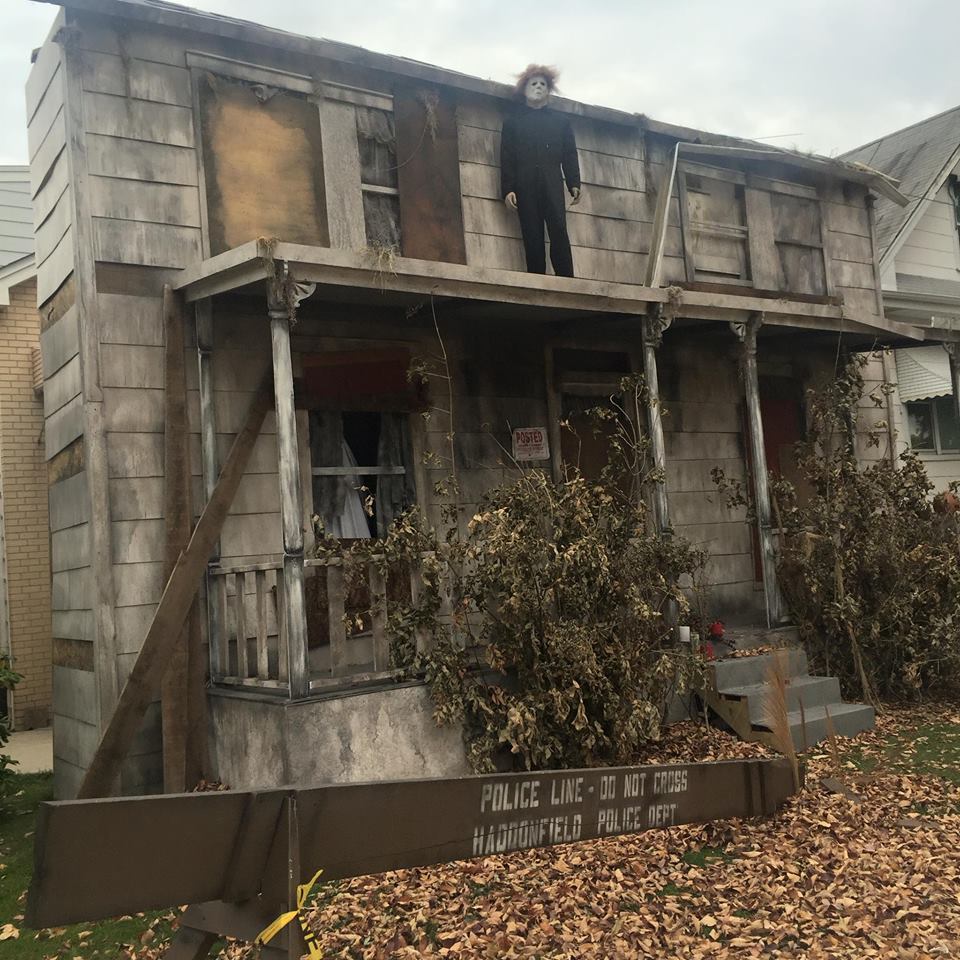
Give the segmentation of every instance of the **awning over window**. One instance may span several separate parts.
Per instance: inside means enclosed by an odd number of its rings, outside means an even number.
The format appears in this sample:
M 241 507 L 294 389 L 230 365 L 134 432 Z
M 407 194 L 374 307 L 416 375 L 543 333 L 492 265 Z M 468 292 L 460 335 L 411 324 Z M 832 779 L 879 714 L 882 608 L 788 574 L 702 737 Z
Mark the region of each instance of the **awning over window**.
M 895 350 L 898 385 L 901 402 L 906 402 L 952 395 L 952 388 L 948 356 L 943 347 L 939 345 Z

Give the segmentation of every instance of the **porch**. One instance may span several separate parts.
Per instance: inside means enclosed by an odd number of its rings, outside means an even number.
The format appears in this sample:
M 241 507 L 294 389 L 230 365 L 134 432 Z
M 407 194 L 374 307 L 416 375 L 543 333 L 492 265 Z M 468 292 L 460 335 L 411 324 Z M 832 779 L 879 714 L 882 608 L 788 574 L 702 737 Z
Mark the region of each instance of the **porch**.
M 530 337 L 541 381 L 517 416 L 548 425 L 550 458 L 543 466 L 561 475 L 560 401 L 566 393 L 599 397 L 626 372 L 643 373 L 651 393 L 645 421 L 656 465 L 667 473 L 669 432 L 661 421 L 658 355 L 667 328 L 677 344 L 699 342 L 701 352 L 730 359 L 724 382 L 724 401 L 731 410 L 723 429 L 733 438 L 730 455 L 752 481 L 758 517 L 754 543 L 744 547 L 745 523 L 739 519 L 737 552 L 722 543 L 720 553 L 750 594 L 759 621 L 773 626 L 784 619 L 775 572 L 776 538 L 766 482 L 768 453 L 764 442 L 758 338 L 777 356 L 790 356 L 801 342 L 811 350 L 844 339 L 850 346 L 906 336 L 906 330 L 883 330 L 845 317 L 836 297 L 800 300 L 528 275 L 397 258 L 386 265 L 368 254 L 258 241 L 213 258 L 184 274 L 176 287 L 185 304 L 195 304 L 201 450 L 205 495 L 210 496 L 217 482 L 217 407 L 214 397 L 215 325 L 227 323 L 217 305 L 239 296 L 269 324 L 270 354 L 276 421 L 278 512 L 264 506 L 282 548 L 238 555 L 217 549 L 206 571 L 210 682 L 219 690 L 276 701 L 302 701 L 386 688 L 404 679 L 391 657 L 388 622 L 393 603 L 416 601 L 421 577 L 416 566 L 388 576 L 375 554 L 351 589 L 341 560 L 311 555 L 314 484 L 333 477 L 376 478 L 411 476 L 417 504 L 432 521 L 437 517 L 426 494 L 432 478 L 421 464 L 429 444 L 412 429 L 409 456 L 398 462 L 319 464 L 303 451 L 315 444 L 299 386 L 297 338 L 317 350 L 397 343 L 399 338 L 433 337 L 437 309 L 459 332 L 493 324 Z M 557 369 L 556 353 L 586 344 L 593 350 L 620 351 L 626 369 L 573 371 Z M 712 517 L 672 516 L 667 484 L 659 484 L 650 504 L 654 525 L 661 531 L 721 527 Z M 689 435 L 709 447 L 710 437 L 693 428 Z M 706 392 L 690 403 L 716 407 Z M 449 417 L 438 434 L 460 431 Z M 484 480 L 479 471 L 472 498 L 482 493 Z M 378 315 L 367 335 L 362 327 L 373 311 Z M 690 396 L 689 386 L 673 384 L 673 393 Z M 429 637 L 417 637 L 418 652 L 427 651 Z M 742 402 L 744 424 L 732 410 Z M 412 407 L 403 411 L 414 421 L 420 414 Z

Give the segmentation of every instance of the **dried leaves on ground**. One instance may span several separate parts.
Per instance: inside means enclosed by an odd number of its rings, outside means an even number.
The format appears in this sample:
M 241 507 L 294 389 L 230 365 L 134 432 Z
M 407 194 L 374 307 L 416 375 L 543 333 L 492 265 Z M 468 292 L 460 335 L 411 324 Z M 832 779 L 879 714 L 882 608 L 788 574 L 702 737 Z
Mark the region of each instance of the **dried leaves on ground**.
M 960 709 L 892 710 L 879 719 L 877 730 L 856 738 L 855 761 L 844 761 L 838 771 L 827 748 L 808 757 L 807 788 L 773 819 L 719 822 L 362 878 L 323 888 L 311 920 L 327 956 L 371 960 L 413 956 L 462 957 L 858 957 L 925 958 L 960 954 L 960 797 L 957 786 L 935 772 L 915 772 L 915 762 L 939 732 L 953 740 L 960 759 Z M 681 724 L 649 755 L 649 763 L 762 756 L 766 749 L 698 725 Z M 844 793 L 823 787 L 824 777 L 844 784 Z M 919 743 L 905 732 L 923 728 L 931 731 Z
M 839 766 L 825 743 L 807 757 L 807 788 L 772 819 L 710 823 L 367 877 L 321 886 L 310 916 L 325 957 L 370 960 L 411 957 L 492 958 L 656 957 L 893 958 L 907 960 L 960 956 L 960 707 L 948 706 L 886 710 L 874 730 L 851 741 L 840 739 Z M 672 727 L 644 760 L 651 762 L 684 762 L 766 755 L 767 749 L 695 723 Z M 126 954 L 136 960 L 156 960 L 163 948 L 151 944 Z M 250 948 L 235 943 L 222 953 L 230 960 L 253 957 Z

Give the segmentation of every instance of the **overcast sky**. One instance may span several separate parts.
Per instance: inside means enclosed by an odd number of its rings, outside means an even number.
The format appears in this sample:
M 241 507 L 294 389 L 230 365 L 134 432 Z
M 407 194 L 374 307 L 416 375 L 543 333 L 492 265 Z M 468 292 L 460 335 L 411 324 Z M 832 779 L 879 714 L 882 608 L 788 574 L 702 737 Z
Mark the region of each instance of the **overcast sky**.
M 596 0 L 592 6 L 584 2 L 514 0 L 276 0 L 202 0 L 201 7 L 300 33 L 339 40 L 505 82 L 532 60 L 560 66 L 562 92 L 571 98 L 643 113 L 665 121 L 752 138 L 771 138 L 773 144 L 835 154 L 960 103 L 956 0 L 789 0 Z M 57 9 L 31 0 L 0 0 L 0 163 L 27 163 L 23 93 L 32 48 L 41 45 Z

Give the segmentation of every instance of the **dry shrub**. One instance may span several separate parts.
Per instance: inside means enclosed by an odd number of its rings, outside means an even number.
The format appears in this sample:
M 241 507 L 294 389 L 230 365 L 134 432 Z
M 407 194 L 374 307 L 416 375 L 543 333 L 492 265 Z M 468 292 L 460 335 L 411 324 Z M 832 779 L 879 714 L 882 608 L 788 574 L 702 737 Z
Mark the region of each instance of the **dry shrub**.
M 784 481 L 774 486 L 785 535 L 780 572 L 782 589 L 817 669 L 838 676 L 846 693 L 876 703 L 882 698 L 914 697 L 953 686 L 960 675 L 960 544 L 957 513 L 935 511 L 929 495 L 933 488 L 919 459 L 908 451 L 895 467 L 888 458 L 865 466 L 858 461 L 856 447 L 856 408 L 864 390 L 862 371 L 866 357 L 854 357 L 829 388 L 809 395 L 808 438 L 798 446 L 798 460 L 805 487 L 804 497 Z M 871 397 L 879 408 L 889 387 L 884 386 Z M 883 431 L 885 421 L 870 426 Z

